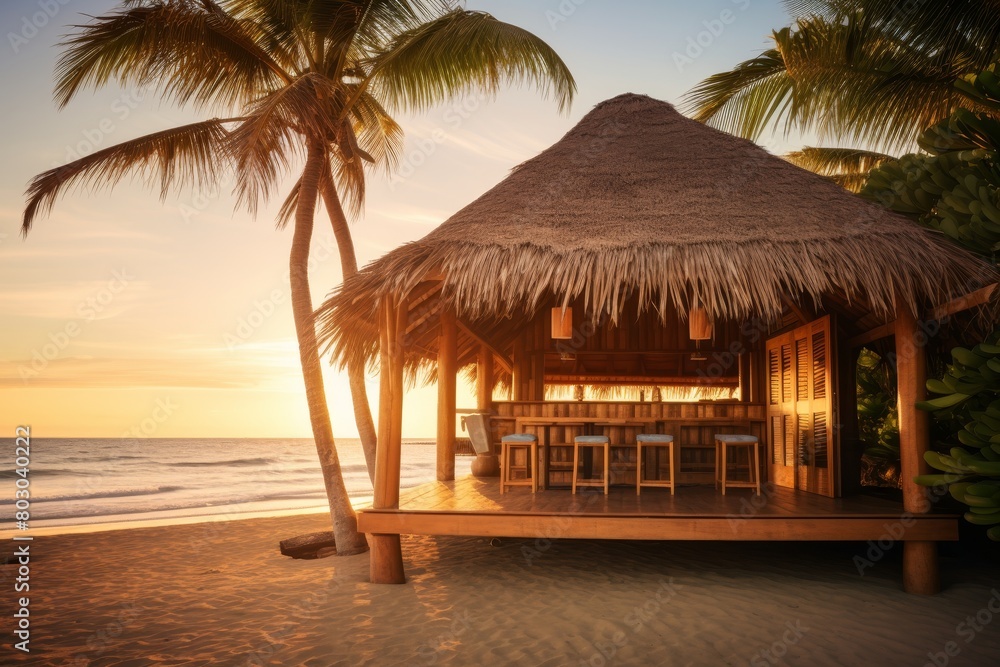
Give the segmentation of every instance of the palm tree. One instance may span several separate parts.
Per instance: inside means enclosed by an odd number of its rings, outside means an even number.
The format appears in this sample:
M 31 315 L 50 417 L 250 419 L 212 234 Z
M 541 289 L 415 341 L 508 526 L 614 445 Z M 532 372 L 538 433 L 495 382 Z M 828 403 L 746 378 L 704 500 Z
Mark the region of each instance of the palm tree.
M 324 477 L 339 554 L 350 554 L 366 549 L 344 486 L 324 390 L 307 267 L 317 202 L 323 198 L 337 238 L 345 276 L 358 270 L 344 206 L 354 213 L 363 206 L 366 168 L 392 170 L 402 150 L 402 131 L 387 109 L 420 110 L 467 91 L 494 93 L 508 81 L 526 82 L 555 97 L 561 109 L 569 104 L 576 87 L 566 65 L 541 39 L 481 12 L 453 9 L 440 0 L 125 0 L 118 11 L 92 20 L 66 39 L 57 68 L 56 98 L 61 108 L 83 89 L 116 82 L 124 86 L 156 85 L 164 100 L 222 114 L 218 117 L 158 132 L 113 146 L 34 177 L 29 187 L 21 232 L 26 235 L 39 215 L 48 212 L 59 195 L 72 185 L 115 186 L 124 176 L 138 174 L 158 184 L 162 195 L 180 186 L 211 187 L 225 168 L 235 169 L 238 201 L 254 215 L 291 170 L 301 168 L 300 176 L 282 206 L 278 226 L 294 223 L 289 265 L 292 306 L 312 429 Z M 375 434 L 364 388 L 364 367 L 350 368 L 351 386 L 370 471 L 373 467 Z
M 979 72 L 1000 57 L 1000 0 L 941 0 L 901 3 L 894 0 L 785 0 L 796 24 L 773 32 L 774 47 L 726 72 L 708 77 L 688 93 L 685 107 L 696 119 L 755 141 L 767 130 L 815 132 L 822 139 L 866 145 L 870 150 L 847 148 L 808 148 L 788 158 L 857 191 L 869 170 L 896 154 L 913 149 L 917 138 L 927 128 L 949 116 L 957 107 L 978 108 L 976 103 L 953 84 L 961 76 Z

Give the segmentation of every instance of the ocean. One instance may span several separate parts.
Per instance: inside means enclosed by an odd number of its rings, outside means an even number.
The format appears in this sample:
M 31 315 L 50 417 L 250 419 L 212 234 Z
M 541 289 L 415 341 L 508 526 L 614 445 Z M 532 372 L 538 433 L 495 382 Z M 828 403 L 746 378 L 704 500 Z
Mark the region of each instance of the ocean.
M 328 510 L 323 482 L 313 440 L 303 439 L 32 439 L 30 462 L 30 530 L 44 529 L 46 533 L 57 532 L 59 527 L 156 521 L 165 523 Z M 337 439 L 337 446 L 349 495 L 356 506 L 371 502 L 372 490 L 359 440 Z M 405 440 L 402 449 L 401 488 L 407 488 L 435 480 L 435 445 L 425 440 Z M 0 474 L 0 531 L 14 530 L 16 474 L 11 463 Z M 472 457 L 457 457 L 456 475 L 468 475 Z

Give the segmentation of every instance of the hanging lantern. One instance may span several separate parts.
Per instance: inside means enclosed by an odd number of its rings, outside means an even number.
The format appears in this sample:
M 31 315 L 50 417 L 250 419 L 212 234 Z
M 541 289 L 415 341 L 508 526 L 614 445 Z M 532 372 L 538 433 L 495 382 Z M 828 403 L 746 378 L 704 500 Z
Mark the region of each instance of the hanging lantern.
M 571 307 L 554 307 L 551 312 L 551 338 L 557 340 L 568 340 L 573 338 L 573 312 Z
M 713 335 L 713 324 L 706 310 L 700 307 L 695 307 L 690 310 L 688 315 L 689 323 L 689 337 L 693 341 L 711 340 Z
M 695 350 L 690 357 L 692 361 L 706 361 L 707 357 L 700 350 L 701 341 L 711 340 L 713 335 L 713 324 L 706 310 L 700 307 L 694 307 L 688 312 L 689 326 L 689 338 L 695 342 Z

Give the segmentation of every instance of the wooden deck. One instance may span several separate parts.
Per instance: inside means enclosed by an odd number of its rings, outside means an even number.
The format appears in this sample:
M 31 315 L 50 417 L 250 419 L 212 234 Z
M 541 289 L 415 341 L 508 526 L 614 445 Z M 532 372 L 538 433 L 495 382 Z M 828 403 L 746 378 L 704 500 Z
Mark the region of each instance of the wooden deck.
M 569 490 L 541 490 L 534 494 L 525 488 L 514 489 L 501 496 L 497 480 L 469 477 L 451 482 L 433 482 L 402 493 L 398 509 L 385 510 L 365 509 L 359 511 L 359 527 L 365 533 L 602 539 L 677 540 L 776 540 L 780 541 L 897 539 L 912 540 L 952 541 L 958 539 L 958 515 L 935 514 L 917 516 L 905 515 L 901 503 L 868 495 L 834 499 L 790 489 L 771 487 L 758 498 L 750 490 L 730 489 L 725 496 L 710 486 L 679 487 L 673 497 L 664 489 L 644 489 L 639 497 L 633 488 L 613 487 L 609 496 L 593 490 L 572 495 Z

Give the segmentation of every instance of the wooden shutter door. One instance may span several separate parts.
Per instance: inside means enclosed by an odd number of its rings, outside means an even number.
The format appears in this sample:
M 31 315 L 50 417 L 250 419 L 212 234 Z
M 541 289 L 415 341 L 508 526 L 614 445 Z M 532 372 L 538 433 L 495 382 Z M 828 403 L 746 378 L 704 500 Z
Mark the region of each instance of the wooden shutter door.
M 767 341 L 768 395 L 768 404 L 767 408 L 769 441 L 768 446 L 768 455 L 770 479 L 779 486 L 795 487 L 795 459 L 794 454 L 795 432 L 795 423 L 794 380 L 792 347 L 793 339 L 789 333 Z
M 830 319 L 827 315 L 789 333 L 769 340 L 766 347 L 768 362 L 768 407 L 769 457 L 772 479 L 776 484 L 833 497 L 836 489 L 834 474 L 837 451 L 832 429 L 833 407 L 831 336 Z

